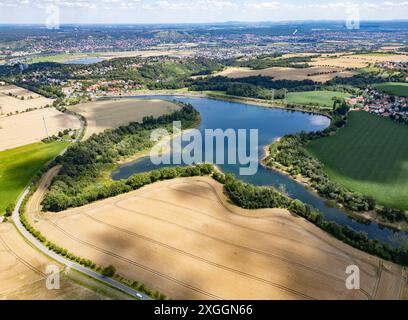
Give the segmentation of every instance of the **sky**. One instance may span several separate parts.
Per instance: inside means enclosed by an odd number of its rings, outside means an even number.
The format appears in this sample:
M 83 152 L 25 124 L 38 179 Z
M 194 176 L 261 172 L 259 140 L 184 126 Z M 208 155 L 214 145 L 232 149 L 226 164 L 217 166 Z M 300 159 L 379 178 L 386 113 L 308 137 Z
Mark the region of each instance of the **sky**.
M 107 24 L 126 23 L 132 24 L 145 23 L 198 23 L 236 21 L 283 21 L 306 20 L 346 20 L 355 17 L 364 20 L 408 19 L 408 0 L 393 0 L 389 1 L 381 0 L 356 0 L 352 1 L 330 0 L 210 0 L 72 0 L 0 0 L 0 24 L 17 23 L 33 23 L 45 25 L 51 21 L 61 24 L 68 23 L 103 23 Z

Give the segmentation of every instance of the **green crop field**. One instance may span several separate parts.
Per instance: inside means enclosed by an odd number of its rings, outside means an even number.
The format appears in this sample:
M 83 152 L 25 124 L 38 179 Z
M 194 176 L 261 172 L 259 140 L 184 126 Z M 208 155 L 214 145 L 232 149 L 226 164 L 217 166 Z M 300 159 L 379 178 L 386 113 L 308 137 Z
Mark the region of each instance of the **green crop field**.
M 408 97 L 408 83 L 398 82 L 392 83 L 394 82 L 389 82 L 387 83 L 383 83 L 375 84 L 374 87 L 378 90 L 386 93 L 389 94 L 397 96 Z
M 11 203 L 15 202 L 18 197 L 39 169 L 40 169 L 49 161 L 56 157 L 62 150 L 68 146 L 69 142 L 55 142 L 47 144 L 40 142 L 13 149 L 0 152 L 0 216 L 4 213 L 5 208 Z
M 351 96 L 347 93 L 332 91 L 307 91 L 305 92 L 291 92 L 287 94 L 286 98 L 286 102 L 289 103 L 304 105 L 310 105 L 317 106 L 325 108 L 332 108 L 333 104 L 332 97 L 343 99 Z
M 332 136 L 312 141 L 308 147 L 309 152 L 316 157 L 324 164 L 326 172 L 333 181 L 356 192 L 374 197 L 378 203 L 392 207 L 408 210 L 408 126 L 396 123 L 388 119 L 361 111 L 350 112 L 348 125 Z

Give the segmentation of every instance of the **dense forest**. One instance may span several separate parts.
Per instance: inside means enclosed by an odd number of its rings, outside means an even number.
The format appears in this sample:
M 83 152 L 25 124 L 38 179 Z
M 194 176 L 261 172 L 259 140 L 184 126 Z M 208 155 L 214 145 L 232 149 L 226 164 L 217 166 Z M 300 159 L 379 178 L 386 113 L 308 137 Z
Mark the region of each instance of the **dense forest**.
M 306 68 L 310 66 L 307 62 L 311 62 L 313 58 L 318 57 L 320 55 L 302 56 L 298 56 L 287 58 L 283 58 L 281 54 L 278 53 L 276 54 L 259 56 L 257 57 L 245 60 L 238 59 L 234 61 L 233 65 L 240 67 L 245 67 L 257 70 L 269 68 L 274 67 L 281 67 L 302 68 Z
M 235 79 L 219 76 L 213 77 L 203 78 L 192 80 L 186 83 L 187 87 L 192 91 L 222 91 L 230 95 L 263 99 L 281 99 L 289 91 L 311 91 L 321 87 L 314 82 L 310 80 L 295 81 L 289 80 L 274 80 L 270 77 L 256 76 Z M 273 88 L 274 93 L 271 92 Z

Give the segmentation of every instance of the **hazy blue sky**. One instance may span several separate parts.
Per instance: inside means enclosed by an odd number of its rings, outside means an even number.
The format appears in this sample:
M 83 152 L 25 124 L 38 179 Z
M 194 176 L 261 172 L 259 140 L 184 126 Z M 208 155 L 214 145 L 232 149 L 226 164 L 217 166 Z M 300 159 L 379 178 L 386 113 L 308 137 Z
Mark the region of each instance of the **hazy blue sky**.
M 383 19 L 408 19 L 408 0 L 373 0 L 369 1 L 311 0 L 274 0 L 270 1 L 260 0 L 198 0 L 194 1 L 188 0 L 0 0 L 0 23 L 46 23 L 47 19 L 56 12 L 52 4 L 58 5 L 60 14 L 60 23 L 121 23 L 204 22 L 241 21 L 271 21 L 294 20 L 325 19 L 346 20 L 348 16 L 357 14 L 352 4 L 359 4 L 359 15 L 362 20 Z

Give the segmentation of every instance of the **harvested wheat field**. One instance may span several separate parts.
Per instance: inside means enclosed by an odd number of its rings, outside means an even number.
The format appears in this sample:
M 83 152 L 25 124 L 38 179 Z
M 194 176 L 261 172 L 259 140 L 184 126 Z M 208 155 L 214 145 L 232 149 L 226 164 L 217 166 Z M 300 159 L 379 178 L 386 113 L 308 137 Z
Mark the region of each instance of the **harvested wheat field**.
M 13 290 L 24 285 L 32 283 L 44 278 L 46 266 L 51 262 L 47 258 L 28 245 L 18 233 L 14 227 L 14 226 L 8 223 L 2 223 L 0 226 L 0 294 Z
M 321 57 L 312 59 L 312 62 L 309 62 L 310 65 L 321 67 L 326 67 L 349 68 L 354 69 L 367 67 L 368 65 L 379 62 L 392 61 L 408 61 L 408 55 L 388 54 L 356 54 L 354 55 L 345 55 L 338 57 Z
M 278 67 L 273 67 L 260 70 L 253 70 L 248 68 L 232 67 L 218 73 L 214 76 L 223 76 L 231 78 L 238 78 L 254 76 L 262 76 L 271 77 L 275 80 L 293 80 L 297 81 L 304 80 L 312 80 L 316 82 L 321 82 L 323 83 L 335 77 L 350 77 L 354 75 L 354 73 L 350 71 L 346 71 L 342 68 L 332 67 L 320 67 L 300 68 Z
M 87 120 L 87 126 L 85 136 L 84 138 L 87 138 L 94 134 L 102 132 L 107 129 L 116 128 L 122 125 L 126 125 L 132 122 L 140 122 L 144 117 L 149 116 L 157 117 L 164 114 L 168 114 L 181 108 L 177 105 L 168 101 L 160 100 L 124 99 L 119 99 L 115 100 L 104 100 L 76 105 L 69 109 L 84 116 Z
M 58 265 L 25 242 L 12 224 L 3 222 L 0 226 L 0 300 L 31 299 L 38 300 L 61 299 L 105 299 L 105 296 L 78 284 L 66 276 L 61 273 L 60 290 L 48 290 L 46 287 L 45 273 L 47 265 Z
M 46 98 L 42 96 L 28 90 L 12 85 L 8 85 L 6 86 L 0 86 L 0 117 L 3 117 L 11 113 L 20 113 L 30 109 L 38 109 L 48 106 L 52 105 L 53 99 Z
M 0 86 L 0 94 L 4 94 L 8 95 L 10 93 L 18 98 L 25 97 L 23 98 L 28 98 L 32 97 L 34 99 L 42 97 L 42 96 L 38 94 L 24 88 L 13 85 L 3 85 L 5 86 Z
M 0 118 L 0 151 L 14 148 L 40 141 L 47 137 L 47 132 L 50 137 L 65 129 L 78 129 L 80 126 L 80 120 L 75 116 L 65 114 L 53 108 L 47 108 L 45 109 L 37 110 L 3 118 Z M 47 131 L 44 124 L 44 118 L 45 120 Z
M 398 299 L 404 292 L 406 283 L 400 267 L 354 249 L 336 240 L 305 220 L 280 209 L 244 210 L 230 204 L 222 192 L 222 185 L 207 177 L 191 177 L 159 182 L 136 191 L 79 208 L 56 214 L 38 214 L 38 200 L 43 192 L 41 188 L 27 207 L 32 224 L 52 241 L 72 252 L 104 266 L 111 264 L 126 278 L 136 280 L 175 299 Z M 347 265 L 358 265 L 361 273 L 361 290 L 349 290 L 345 288 L 346 270 Z

